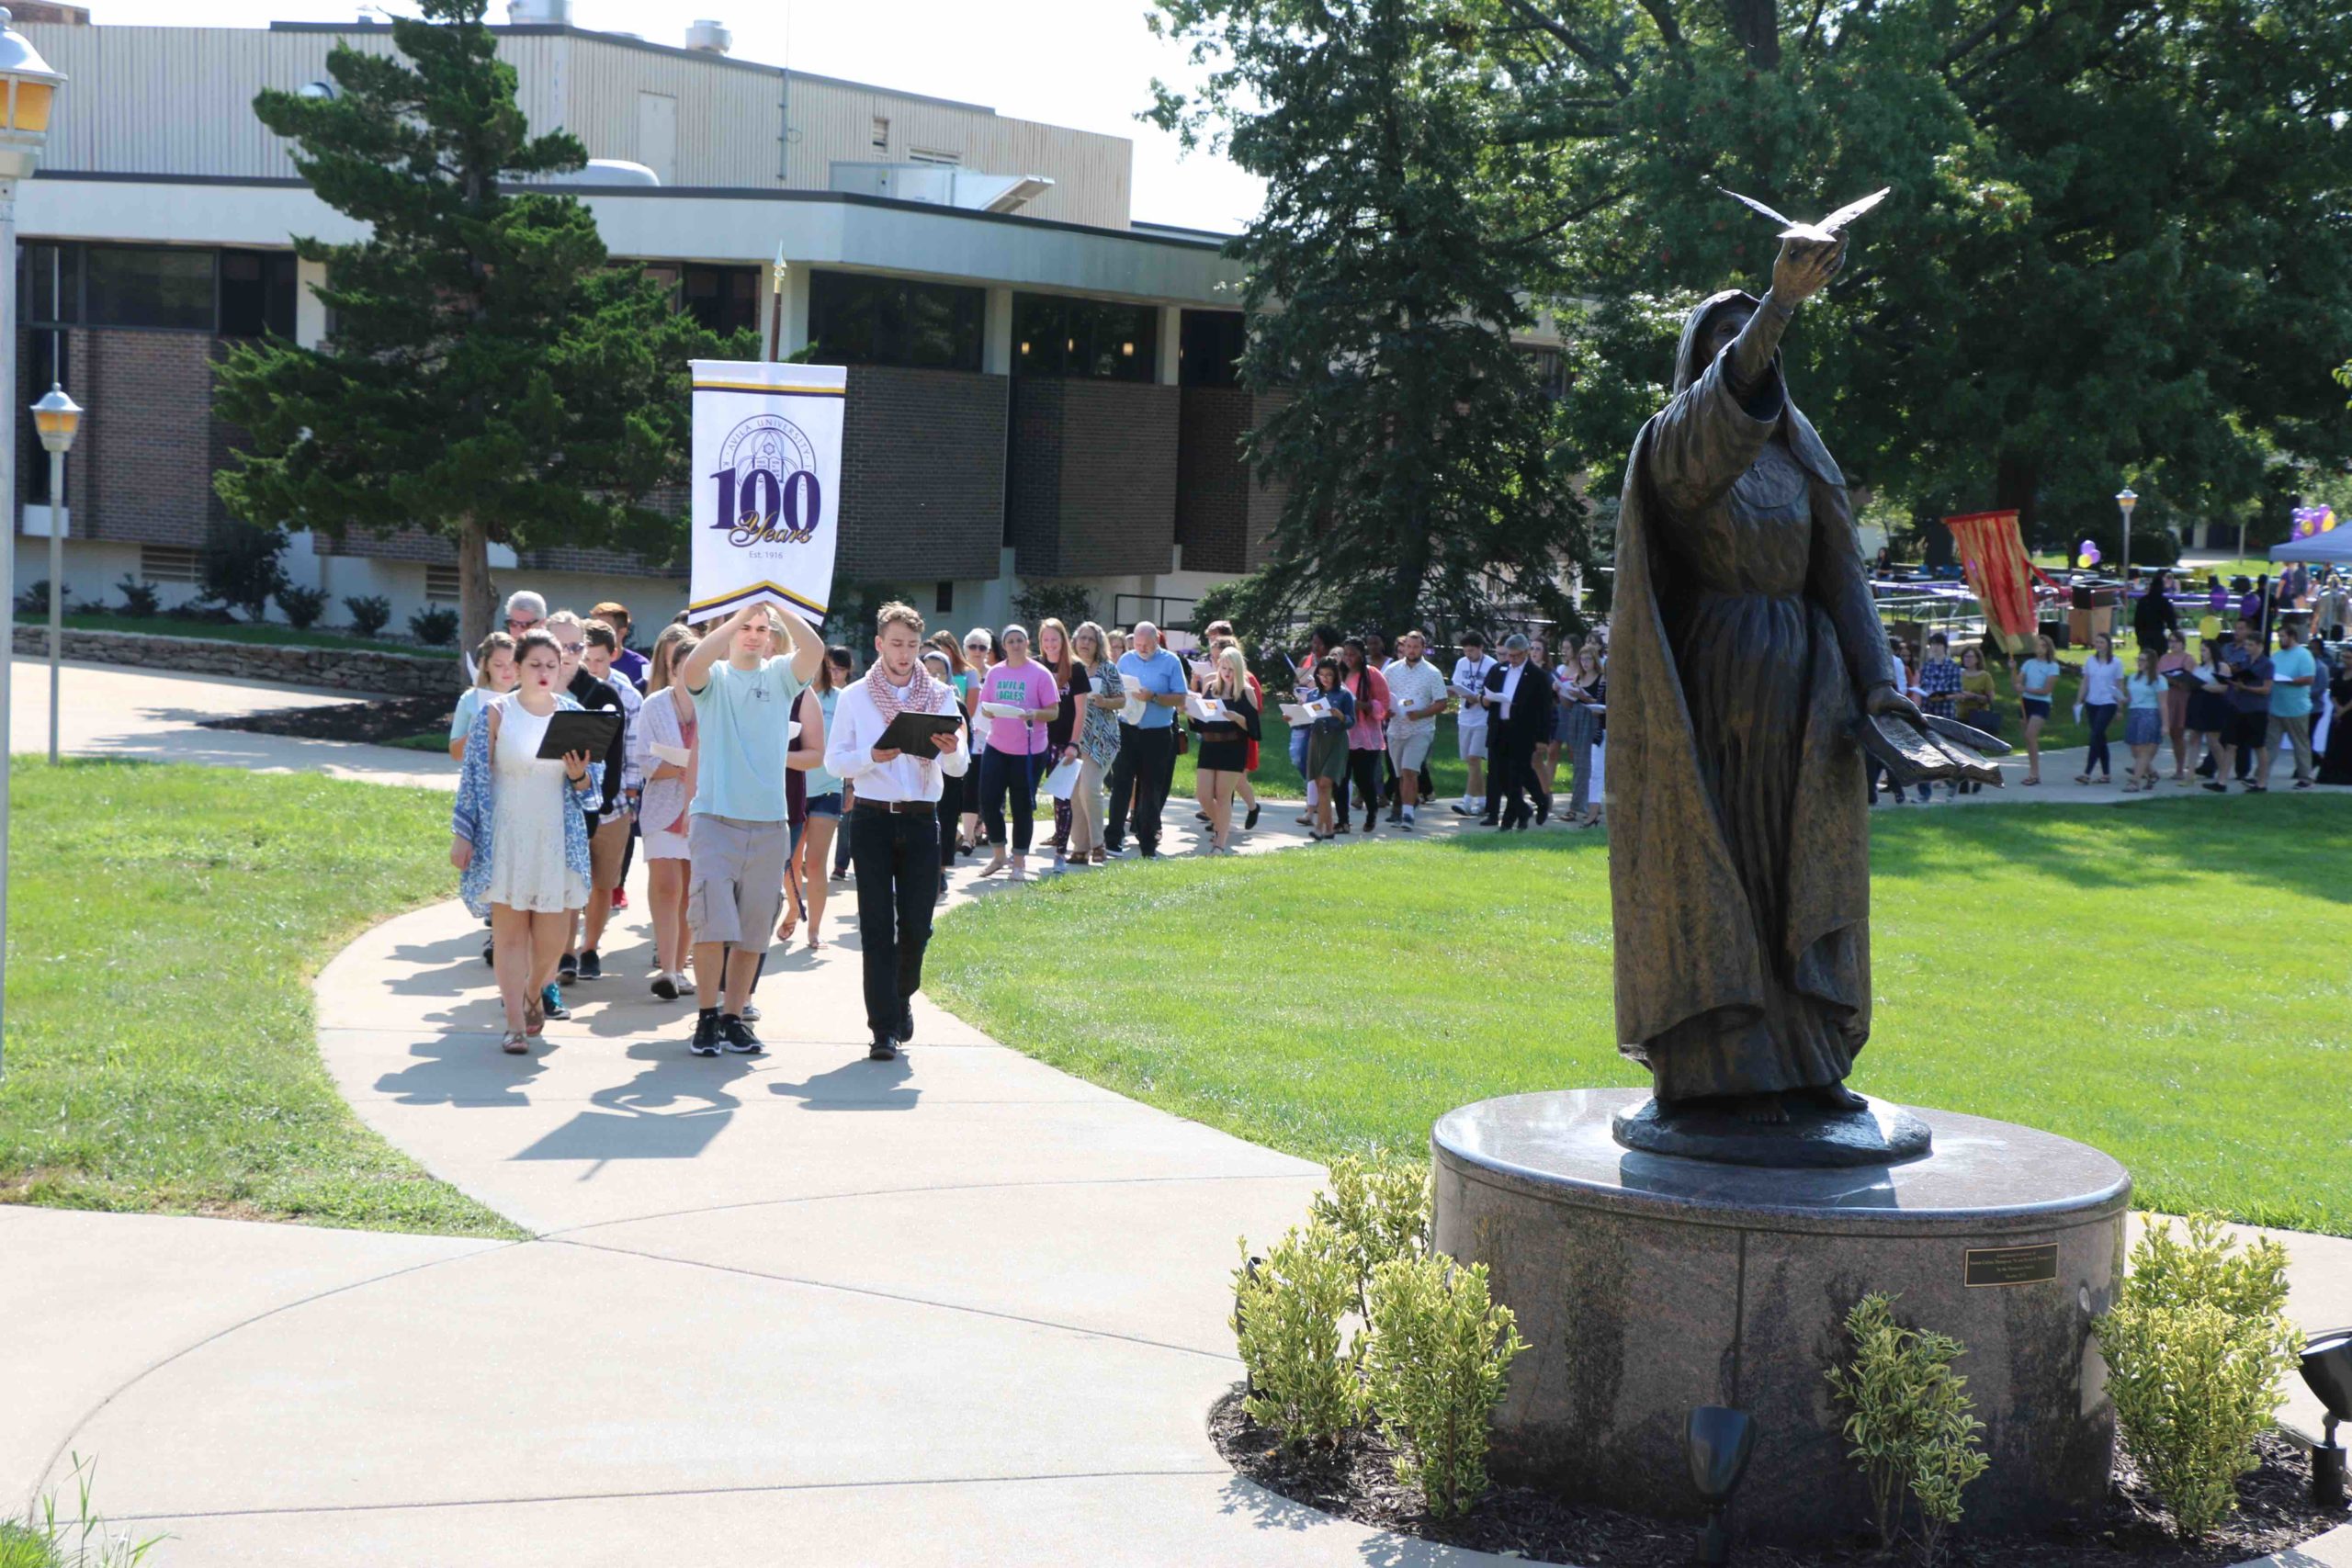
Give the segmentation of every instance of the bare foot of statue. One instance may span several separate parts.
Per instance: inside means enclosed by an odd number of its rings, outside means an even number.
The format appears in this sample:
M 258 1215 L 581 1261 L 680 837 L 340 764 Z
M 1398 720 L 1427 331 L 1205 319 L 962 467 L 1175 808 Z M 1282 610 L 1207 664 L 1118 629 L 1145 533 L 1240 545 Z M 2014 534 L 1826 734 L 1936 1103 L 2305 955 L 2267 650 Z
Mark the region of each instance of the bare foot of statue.
M 1760 1093 L 1741 1097 L 1735 1102 L 1734 1112 L 1741 1121 L 1758 1125 L 1779 1125 L 1787 1123 L 1791 1118 L 1778 1093 Z
M 1830 1111 L 1857 1111 L 1866 1110 L 1870 1102 L 1865 1097 L 1839 1083 L 1810 1088 L 1804 1091 L 1813 1104 Z

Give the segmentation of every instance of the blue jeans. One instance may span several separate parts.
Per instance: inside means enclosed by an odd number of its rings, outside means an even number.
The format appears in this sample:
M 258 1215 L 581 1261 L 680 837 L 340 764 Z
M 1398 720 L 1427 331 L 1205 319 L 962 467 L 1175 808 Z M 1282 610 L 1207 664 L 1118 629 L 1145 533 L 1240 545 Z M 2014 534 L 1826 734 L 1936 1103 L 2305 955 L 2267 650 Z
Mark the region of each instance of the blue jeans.
M 1007 841 L 1007 797 L 1011 800 L 1011 838 L 1013 853 L 1026 855 L 1032 842 L 1038 755 L 1005 753 L 991 747 L 981 756 L 979 808 L 988 842 L 994 848 L 1001 848 Z
M 2086 774 L 2109 775 L 2111 766 L 2107 733 L 2118 711 L 2118 704 L 2086 704 L 2085 713 L 2089 737 L 2085 770 Z

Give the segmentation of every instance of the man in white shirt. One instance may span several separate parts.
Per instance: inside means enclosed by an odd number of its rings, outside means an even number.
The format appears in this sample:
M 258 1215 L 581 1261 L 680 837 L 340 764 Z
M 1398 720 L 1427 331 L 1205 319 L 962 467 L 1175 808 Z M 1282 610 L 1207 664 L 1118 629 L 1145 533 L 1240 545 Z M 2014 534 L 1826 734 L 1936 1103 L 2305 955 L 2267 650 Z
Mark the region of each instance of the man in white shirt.
M 1437 730 L 1437 718 L 1449 705 L 1447 682 L 1425 658 L 1426 639 L 1419 630 L 1404 631 L 1399 639 L 1400 658 L 1385 670 L 1392 702 L 1387 734 L 1388 750 L 1400 792 L 1398 826 L 1408 830 L 1415 825 L 1420 774 Z
M 1487 654 L 1483 637 L 1474 630 L 1461 637 L 1462 653 L 1454 664 L 1450 684 L 1461 703 L 1458 719 L 1458 748 L 1466 768 L 1465 792 L 1453 808 L 1457 816 L 1476 816 L 1483 810 L 1486 799 L 1485 768 L 1488 751 L 1488 703 L 1484 694 L 1487 677 L 1497 664 Z
M 940 876 L 938 805 L 944 775 L 963 777 L 970 762 L 954 728 L 932 737 L 930 754 L 883 748 L 879 740 L 899 712 L 954 716 L 960 710 L 956 689 L 933 679 L 919 663 L 924 621 L 910 605 L 893 602 L 877 612 L 876 659 L 864 678 L 842 690 L 829 731 L 823 766 L 855 789 L 848 829 L 855 880 L 871 1060 L 894 1061 L 914 1029 L 910 998 L 919 988 Z

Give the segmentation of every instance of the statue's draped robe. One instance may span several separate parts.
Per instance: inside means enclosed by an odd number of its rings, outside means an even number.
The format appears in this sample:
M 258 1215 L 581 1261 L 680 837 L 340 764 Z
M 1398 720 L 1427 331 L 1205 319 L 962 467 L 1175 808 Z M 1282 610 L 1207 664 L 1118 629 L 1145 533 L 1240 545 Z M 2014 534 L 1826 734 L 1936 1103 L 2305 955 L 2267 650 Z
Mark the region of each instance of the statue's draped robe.
M 1869 1031 L 1867 806 L 1860 752 L 1850 728 L 1862 691 L 1894 675 L 1864 572 L 1842 477 L 1811 425 L 1787 398 L 1777 357 L 1743 404 L 1732 387 L 1730 354 L 1700 363 L 1707 316 L 1736 295 L 1717 296 L 1693 311 L 1681 337 L 1674 400 L 1640 432 L 1626 475 L 1619 525 L 1610 671 L 1610 756 L 1616 1008 L 1621 1050 L 1651 1068 L 1658 1098 L 1668 1102 L 1830 1086 L 1845 1079 Z

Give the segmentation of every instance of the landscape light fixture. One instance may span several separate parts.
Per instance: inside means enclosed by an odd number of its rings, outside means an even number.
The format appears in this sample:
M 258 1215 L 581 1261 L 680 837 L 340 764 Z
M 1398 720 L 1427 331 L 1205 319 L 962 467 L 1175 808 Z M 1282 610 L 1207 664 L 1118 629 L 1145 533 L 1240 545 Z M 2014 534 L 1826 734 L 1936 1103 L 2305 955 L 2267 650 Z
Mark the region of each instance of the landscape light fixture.
M 2114 498 L 2121 515 L 2121 543 L 2119 577 L 2123 585 L 2118 616 L 2128 616 L 2130 611 L 2131 550 L 2131 520 L 2138 497 L 2127 484 Z
M 2322 1331 L 2310 1338 L 2300 1357 L 2301 1374 L 2325 1411 L 2321 1442 L 2312 1450 L 2312 1498 L 2315 1504 L 2333 1508 L 2346 1506 L 2347 1451 L 2338 1438 L 2339 1424 L 2352 1420 L 2352 1327 Z
M 52 389 L 30 408 L 42 446 L 50 455 L 49 519 L 49 710 L 48 759 L 52 768 L 58 764 L 61 696 L 62 617 L 64 590 L 62 546 L 66 515 L 65 491 L 65 457 L 75 438 L 83 411 L 53 380 Z
M 1691 1410 L 1686 1433 L 1686 1452 L 1692 1480 L 1709 1513 L 1697 1562 L 1703 1568 L 1722 1568 L 1730 1562 L 1730 1545 L 1726 1524 L 1727 1510 L 1752 1453 L 1756 1436 L 1754 1421 L 1746 1411 L 1707 1404 Z
M 16 185 L 35 174 L 44 149 L 56 91 L 66 82 L 12 26 L 9 12 L 0 7 L 0 279 L 13 279 L 17 272 Z M 13 639 L 0 639 L 0 972 L 5 972 L 7 867 L 9 694 L 11 690 Z M 15 385 L 17 291 L 13 283 L 0 283 L 0 384 Z M 15 496 L 16 418 L 14 402 L 0 398 L 0 497 Z M 0 603 L 14 602 L 14 549 L 0 547 Z M 5 1073 L 5 1045 L 0 1043 L 0 1073 Z M 5 973 L 0 973 L 0 995 L 5 995 Z M 0 1039 L 5 1039 L 5 1019 L 0 1017 Z

